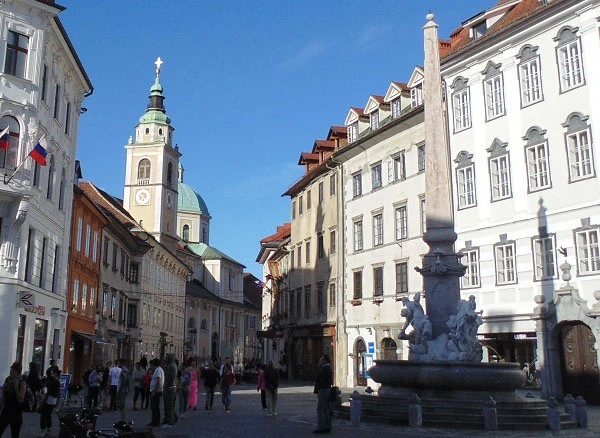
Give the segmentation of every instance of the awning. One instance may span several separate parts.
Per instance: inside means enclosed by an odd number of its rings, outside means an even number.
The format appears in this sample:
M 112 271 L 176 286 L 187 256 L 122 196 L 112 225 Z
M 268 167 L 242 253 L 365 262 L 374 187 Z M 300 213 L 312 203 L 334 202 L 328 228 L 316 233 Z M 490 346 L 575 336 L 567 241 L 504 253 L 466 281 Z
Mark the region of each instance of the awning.
M 268 338 L 266 339 L 282 338 L 284 333 L 280 330 L 269 329 L 271 330 L 261 331 L 257 331 L 256 334 L 257 338 Z
M 103 341 L 100 337 L 94 334 L 76 331 L 72 331 L 73 334 L 91 342 L 93 342 L 99 344 L 106 344 L 113 345 L 112 343 Z

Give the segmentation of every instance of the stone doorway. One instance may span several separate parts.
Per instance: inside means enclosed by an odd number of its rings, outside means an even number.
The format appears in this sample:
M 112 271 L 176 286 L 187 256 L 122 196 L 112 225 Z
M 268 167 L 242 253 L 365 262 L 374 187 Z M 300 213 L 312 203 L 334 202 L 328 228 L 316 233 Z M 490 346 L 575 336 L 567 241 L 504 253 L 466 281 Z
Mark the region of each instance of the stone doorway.
M 366 371 L 367 373 L 366 364 L 366 359 L 365 357 L 367 350 L 364 340 L 358 339 L 355 344 L 355 352 L 354 356 L 355 360 L 355 364 L 356 386 L 366 386 L 367 384 Z
M 597 359 L 597 353 L 594 345 L 596 341 L 591 329 L 585 324 L 578 322 L 569 322 L 560 325 L 561 356 L 562 378 L 563 390 L 564 394 L 571 394 L 575 396 L 581 395 L 589 403 L 600 404 L 600 377 Z

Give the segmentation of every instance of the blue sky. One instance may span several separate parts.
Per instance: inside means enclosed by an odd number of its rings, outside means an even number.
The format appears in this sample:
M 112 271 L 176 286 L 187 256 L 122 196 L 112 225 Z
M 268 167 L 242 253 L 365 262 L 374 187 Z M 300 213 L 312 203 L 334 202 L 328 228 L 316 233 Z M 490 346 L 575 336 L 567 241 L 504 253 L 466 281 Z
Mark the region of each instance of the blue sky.
M 290 200 L 280 195 L 302 175 L 303 169 L 297 164 L 300 153 L 311 149 L 315 139 L 326 137 L 330 125 L 342 125 L 351 106 L 364 107 L 371 93 L 384 95 L 391 81 L 407 82 L 415 65 L 423 65 L 422 26 L 430 9 L 436 16 L 440 37 L 445 39 L 462 21 L 495 4 L 496 0 L 380 0 L 376 2 L 320 0 L 224 0 L 220 1 L 188 0 L 167 1 L 139 0 L 100 2 L 88 0 L 61 0 L 68 9 L 59 15 L 93 84 L 95 93 L 83 102 L 88 111 L 80 117 L 77 158 L 81 161 L 84 178 L 122 198 L 125 168 L 125 146 L 146 106 L 149 90 L 154 80 L 154 60 L 159 56 L 164 60 L 161 76 L 167 112 L 175 129 L 174 139 L 183 155 L 184 181 L 201 193 L 212 215 L 210 243 L 245 265 L 248 271 L 260 278 L 261 266 L 254 262 L 260 248 L 259 240 L 275 232 L 277 225 L 290 220 Z

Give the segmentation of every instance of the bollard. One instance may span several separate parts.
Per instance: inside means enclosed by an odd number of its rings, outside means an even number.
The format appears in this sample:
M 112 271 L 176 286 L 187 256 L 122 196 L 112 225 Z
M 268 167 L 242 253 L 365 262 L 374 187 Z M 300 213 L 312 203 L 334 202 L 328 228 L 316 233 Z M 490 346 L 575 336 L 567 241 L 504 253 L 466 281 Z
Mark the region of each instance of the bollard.
M 354 391 L 351 396 L 350 403 L 350 415 L 351 423 L 353 427 L 359 427 L 361 419 L 362 413 L 362 403 L 360 394 L 358 391 Z
M 582 396 L 577 396 L 575 400 L 575 408 L 576 406 L 575 416 L 578 427 L 583 428 L 588 428 L 588 421 L 587 404 L 585 400 L 584 400 Z
M 484 429 L 487 431 L 497 431 L 498 429 L 497 413 L 496 404 L 495 400 L 491 397 L 490 397 L 486 408 L 483 409 L 484 425 Z
M 420 399 L 416 393 L 411 398 L 408 408 L 409 420 L 409 427 L 422 427 L 422 408 L 420 404 Z
M 563 399 L 565 413 L 569 414 L 572 418 L 573 419 L 575 419 L 576 413 L 575 399 L 574 398 L 571 394 L 567 394 Z
M 560 412 L 558 408 L 558 403 L 554 397 L 551 397 L 548 401 L 547 420 L 549 429 L 554 432 L 560 431 L 560 425 L 561 421 L 560 416 Z

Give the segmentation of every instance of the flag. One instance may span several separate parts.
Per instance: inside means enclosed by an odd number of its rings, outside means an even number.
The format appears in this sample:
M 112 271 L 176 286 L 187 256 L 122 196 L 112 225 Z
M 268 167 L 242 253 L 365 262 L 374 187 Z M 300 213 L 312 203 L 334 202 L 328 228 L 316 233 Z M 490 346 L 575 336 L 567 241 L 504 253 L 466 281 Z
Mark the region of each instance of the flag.
M 41 143 L 41 138 L 29 154 L 32 158 L 32 159 L 38 163 L 43 166 L 46 166 L 46 159 L 47 153 L 46 149 Z
M 264 288 L 266 287 L 266 284 L 260 280 L 256 280 L 255 282 L 259 287 Z
M 9 148 L 9 127 L 6 127 L 0 134 L 0 150 L 8 150 Z

